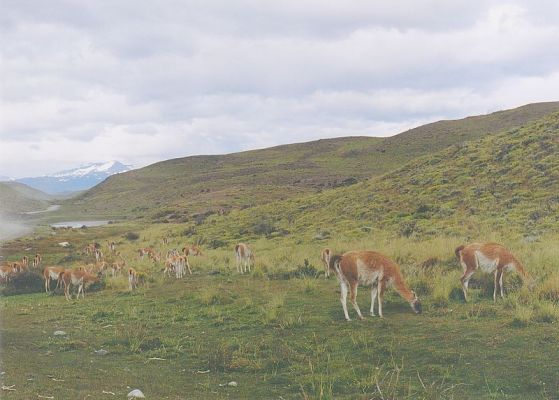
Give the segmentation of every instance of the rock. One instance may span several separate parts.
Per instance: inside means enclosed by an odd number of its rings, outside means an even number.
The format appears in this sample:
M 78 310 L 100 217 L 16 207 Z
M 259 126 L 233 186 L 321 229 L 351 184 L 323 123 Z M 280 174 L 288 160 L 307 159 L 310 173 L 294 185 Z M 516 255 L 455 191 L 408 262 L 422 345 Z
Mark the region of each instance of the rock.
M 67 335 L 66 331 L 58 330 L 53 333 L 54 336 L 63 336 Z
M 99 356 L 103 356 L 109 353 L 108 351 L 104 349 L 99 349 L 101 350 L 95 350 L 94 353 Z
M 235 387 L 239 386 L 237 385 L 239 384 L 235 381 L 232 381 L 228 383 L 228 386 Z
M 145 397 L 141 390 L 137 389 L 135 389 L 128 393 L 127 397 L 128 399 L 141 398 L 145 398 Z
M 57 244 L 62 247 L 67 247 L 71 244 L 69 242 L 65 241 L 66 242 L 61 242 Z

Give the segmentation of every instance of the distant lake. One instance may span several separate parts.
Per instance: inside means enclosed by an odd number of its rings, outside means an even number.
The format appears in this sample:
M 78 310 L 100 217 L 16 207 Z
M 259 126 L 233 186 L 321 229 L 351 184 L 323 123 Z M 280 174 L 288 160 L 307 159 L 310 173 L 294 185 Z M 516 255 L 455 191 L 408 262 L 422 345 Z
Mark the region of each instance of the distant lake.
M 93 227 L 105 225 L 109 223 L 109 221 L 107 220 L 89 220 L 85 221 L 67 221 L 55 223 L 51 224 L 50 226 L 54 228 L 80 228 L 83 226 L 89 227 Z

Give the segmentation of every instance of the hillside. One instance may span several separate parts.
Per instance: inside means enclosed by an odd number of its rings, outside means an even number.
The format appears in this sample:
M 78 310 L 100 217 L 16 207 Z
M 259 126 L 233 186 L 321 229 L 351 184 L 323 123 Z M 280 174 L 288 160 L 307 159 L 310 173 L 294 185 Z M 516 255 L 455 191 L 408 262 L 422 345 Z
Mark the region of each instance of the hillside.
M 186 221 L 194 215 L 207 212 L 214 212 L 221 208 L 227 210 L 247 207 L 318 192 L 324 189 L 348 185 L 389 172 L 417 157 L 438 151 L 453 144 L 477 138 L 526 124 L 559 109 L 559 102 L 533 104 L 510 110 L 452 121 L 440 121 L 413 129 L 389 138 L 352 137 L 322 140 L 306 143 L 287 145 L 226 155 L 188 157 L 160 162 L 141 169 L 113 176 L 82 195 L 66 203 L 61 211 L 66 214 L 106 216 L 146 216 L 156 220 Z
M 419 158 L 390 173 L 347 188 L 336 189 L 319 194 L 253 208 L 249 211 L 235 212 L 225 218 L 211 217 L 210 222 L 191 229 L 203 237 L 235 240 L 264 235 L 269 237 L 295 234 L 300 240 L 342 235 L 346 237 L 359 236 L 381 230 L 388 230 L 404 236 L 421 236 L 441 233 L 476 236 L 481 232 L 506 231 L 529 236 L 559 229 L 559 113 L 555 113 L 523 128 L 517 128 L 477 140 L 451 146 L 435 154 Z
M 44 209 L 48 206 L 48 201 L 52 199 L 50 196 L 38 190 L 32 188 L 24 184 L 16 182 L 0 182 L 0 214 L 12 214 L 39 210 Z

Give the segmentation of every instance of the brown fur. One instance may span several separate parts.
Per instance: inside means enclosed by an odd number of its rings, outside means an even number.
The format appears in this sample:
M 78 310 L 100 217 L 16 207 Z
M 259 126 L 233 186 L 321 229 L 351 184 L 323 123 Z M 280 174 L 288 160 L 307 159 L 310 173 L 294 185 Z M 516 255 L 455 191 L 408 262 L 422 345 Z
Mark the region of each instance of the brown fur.
M 198 246 L 194 245 L 185 245 L 181 250 L 185 256 L 202 256 L 203 254 L 201 250 Z
M 17 274 L 18 270 L 14 263 L 12 263 L 8 265 L 4 265 L 0 266 L 0 279 L 5 283 L 9 282 L 12 277 L 13 276 Z
M 459 246 L 455 251 L 464 271 L 461 281 L 465 300 L 467 301 L 468 282 L 475 271 L 479 268 L 485 272 L 494 273 L 494 301 L 496 301 L 497 289 L 500 288 L 500 296 L 504 297 L 502 280 L 505 270 L 515 270 L 520 273 L 524 280 L 529 277 L 520 261 L 502 245 L 495 243 L 471 243 L 473 244 Z M 483 265 L 484 260 L 489 262 L 493 265 Z
M 321 253 L 321 260 L 323 263 L 325 267 L 325 277 L 328 278 L 330 274 L 330 272 L 329 261 L 332 254 L 331 250 L 328 248 L 324 248 Z
M 135 290 L 138 286 L 138 274 L 136 270 L 134 268 L 130 267 L 128 270 L 128 276 L 129 286 L 129 290 L 131 291 Z
M 45 267 L 43 271 L 43 277 L 45 281 L 45 289 L 46 293 L 50 293 L 50 283 L 51 279 L 55 279 L 57 280 L 57 284 L 55 290 L 59 287 L 62 282 L 62 278 L 61 274 L 65 271 L 65 268 L 61 267 L 53 266 L 49 266 L 51 267 Z
M 34 268 L 38 268 L 40 265 L 42 261 L 42 257 L 41 255 L 37 253 L 34 257 L 32 264 L 32 265 Z
M 82 270 L 77 270 L 68 269 L 63 272 L 60 275 L 64 284 L 64 288 L 65 296 L 68 301 L 71 299 L 70 290 L 71 285 L 75 285 L 79 287 L 78 288 L 77 298 L 79 298 L 79 294 L 82 293 L 82 297 L 85 298 L 85 284 L 90 283 L 96 282 L 99 280 L 97 276 L 91 274 L 86 271 Z
M 421 312 L 421 307 L 420 302 L 413 291 L 408 288 L 404 282 L 397 264 L 396 264 L 387 257 L 377 252 L 371 251 L 350 251 L 340 256 L 336 255 L 331 257 L 329 267 L 336 274 L 341 286 L 341 300 L 346 319 L 349 320 L 347 309 L 346 300 L 347 293 L 349 290 L 350 297 L 350 301 L 360 318 L 363 318 L 356 300 L 357 290 L 359 284 L 372 286 L 371 298 L 371 315 L 375 316 L 374 311 L 375 297 L 378 297 L 379 307 L 379 314 L 382 318 L 382 303 L 384 292 L 387 286 L 392 285 L 395 289 L 405 300 L 409 302 L 413 310 L 417 313 Z
M 246 243 L 240 243 L 235 246 L 235 250 L 237 271 L 241 273 L 249 272 L 251 271 L 251 267 L 254 263 L 254 255 L 251 249 Z

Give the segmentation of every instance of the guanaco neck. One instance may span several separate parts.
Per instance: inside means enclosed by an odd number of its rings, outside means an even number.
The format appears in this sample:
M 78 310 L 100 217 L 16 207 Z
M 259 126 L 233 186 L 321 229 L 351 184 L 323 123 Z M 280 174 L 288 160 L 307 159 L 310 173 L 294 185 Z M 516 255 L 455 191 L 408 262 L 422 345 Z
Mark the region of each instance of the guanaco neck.
M 406 300 L 411 303 L 415 298 L 415 297 L 414 293 L 410 290 L 404 282 L 401 276 L 395 276 L 393 284 L 396 291 Z

